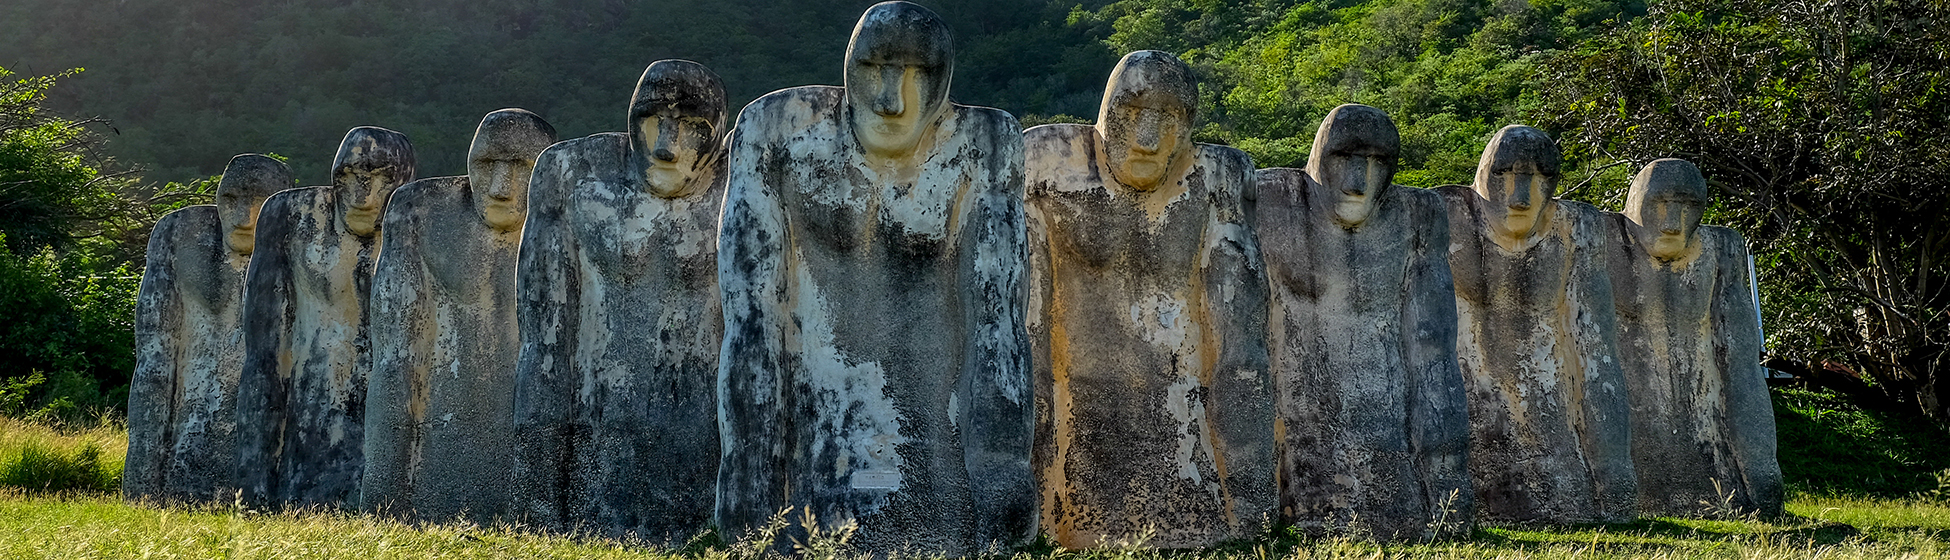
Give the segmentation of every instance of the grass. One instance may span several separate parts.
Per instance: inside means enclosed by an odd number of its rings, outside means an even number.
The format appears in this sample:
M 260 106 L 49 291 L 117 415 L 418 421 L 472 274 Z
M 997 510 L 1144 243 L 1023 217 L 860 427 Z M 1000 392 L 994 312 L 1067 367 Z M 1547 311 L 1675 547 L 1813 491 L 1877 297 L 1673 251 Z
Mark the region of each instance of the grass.
M 1791 388 L 1774 389 L 1780 465 L 1791 488 L 1813 494 L 1840 494 L 1864 497 L 1903 496 L 1936 489 L 1940 485 L 1937 475 L 1950 468 L 1950 433 L 1931 423 L 1893 417 L 1856 408 L 1838 394 Z
M 1270 560 L 1437 558 L 1476 559 L 1536 558 L 1757 559 L 1950 558 L 1950 474 L 1934 476 L 1950 466 L 1950 436 L 1932 426 L 1907 425 L 1855 409 L 1829 395 L 1789 389 L 1776 391 L 1782 466 L 1793 490 L 1787 518 L 1774 520 L 1657 518 L 1621 525 L 1550 527 L 1484 526 L 1464 540 L 1406 545 L 1373 544 L 1352 535 L 1322 539 L 1303 539 L 1277 534 L 1206 550 L 1165 552 L 1145 550 L 1142 542 L 1115 544 L 1088 550 L 1064 551 L 1045 546 L 1008 556 L 1012 560 Z M 112 418 L 54 424 L 0 418 L 0 558 L 270 558 L 375 560 L 397 558 L 550 558 L 747 560 L 769 555 L 757 541 L 725 544 L 706 534 L 676 548 L 599 539 L 543 535 L 508 525 L 435 524 L 418 526 L 329 510 L 254 512 L 234 506 L 172 507 L 125 503 L 115 496 L 127 435 Z M 799 557 L 820 560 L 846 559 L 844 531 L 827 533 L 804 546 Z
M 39 491 L 112 491 L 117 489 L 127 445 L 126 431 L 116 422 L 107 417 L 85 422 L 45 422 L 29 421 L 0 416 L 0 486 Z
M 763 556 L 763 548 L 749 543 L 705 546 L 705 537 L 680 550 L 604 540 L 538 535 L 505 525 L 487 526 L 460 524 L 414 526 L 363 516 L 319 510 L 258 513 L 230 507 L 168 508 L 126 503 L 102 492 L 30 493 L 16 489 L 0 489 L 0 558 L 36 559 L 151 558 L 263 558 L 378 560 L 400 558 L 541 558 L 738 560 Z M 1311 540 L 1269 538 L 1201 551 L 1156 552 L 1132 544 L 1077 551 L 1043 550 L 1013 555 L 1018 560 L 1141 560 L 1160 559 L 1275 560 L 1419 558 L 1499 559 L 1508 558 L 1648 559 L 1743 558 L 1950 558 L 1950 505 L 1912 500 L 1884 500 L 1800 495 L 1788 506 L 1794 517 L 1769 522 L 1752 520 L 1651 519 L 1624 525 L 1542 528 L 1486 527 L 1467 540 L 1415 545 L 1377 545 L 1346 537 Z M 804 557 L 819 559 L 845 558 L 849 555 L 829 542 L 812 544 Z

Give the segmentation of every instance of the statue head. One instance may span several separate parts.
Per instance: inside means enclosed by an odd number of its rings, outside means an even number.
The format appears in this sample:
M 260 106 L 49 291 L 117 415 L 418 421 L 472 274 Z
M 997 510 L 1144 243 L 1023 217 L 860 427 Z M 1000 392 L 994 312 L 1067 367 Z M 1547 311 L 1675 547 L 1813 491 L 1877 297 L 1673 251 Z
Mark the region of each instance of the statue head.
M 662 60 L 650 64 L 643 73 L 631 102 L 628 128 L 632 142 L 632 159 L 641 170 L 644 189 L 658 197 L 673 198 L 689 193 L 692 181 L 719 158 L 727 102 L 722 82 L 715 73 L 698 63 L 682 60 Z
M 1560 178 L 1561 154 L 1555 142 L 1543 131 L 1523 125 L 1509 125 L 1498 131 L 1481 156 L 1474 182 L 1474 190 L 1488 202 L 1484 210 L 1492 231 L 1497 236 L 1513 239 L 1527 239 L 1549 218 L 1556 186 Z
M 286 164 L 274 158 L 258 154 L 241 154 L 232 158 L 225 169 L 215 192 L 215 199 L 220 227 L 227 247 L 237 255 L 246 256 L 253 252 L 255 224 L 265 199 L 276 192 L 295 187 L 292 175 Z
M 1659 159 L 1644 167 L 1632 180 L 1623 214 L 1633 223 L 1633 235 L 1655 259 L 1667 261 L 1677 260 L 1684 256 L 1700 221 L 1709 196 L 1705 180 L 1695 164 L 1682 159 Z
M 404 134 L 378 127 L 358 127 L 349 131 L 342 143 L 332 167 L 332 190 L 335 194 L 335 203 L 347 232 L 363 237 L 377 233 L 385 202 L 397 187 L 414 179 L 415 156 L 410 143 Z
M 849 44 L 843 78 L 847 100 L 846 113 L 854 139 L 871 155 L 891 159 L 904 158 L 914 152 L 921 138 L 949 107 L 947 99 L 953 67 L 953 43 L 948 27 L 930 10 L 909 2 L 891 1 L 871 6 L 857 23 Z
M 507 232 L 519 229 L 525 221 L 528 184 L 538 155 L 556 140 L 556 132 L 547 122 L 531 112 L 521 109 L 503 109 L 487 114 L 477 128 L 469 151 L 468 170 L 468 186 L 473 203 L 485 223 L 497 231 Z
M 1184 161 L 1194 147 L 1191 138 L 1197 102 L 1197 85 L 1191 69 L 1176 57 L 1162 51 L 1144 50 L 1126 54 L 1112 72 L 1100 108 L 1097 129 L 1104 142 L 1106 163 L 1114 180 L 1139 191 L 1150 191 L 1161 183 L 1175 162 Z
M 1381 195 L 1391 186 L 1397 167 L 1400 149 L 1399 133 L 1391 119 L 1381 110 L 1361 104 L 1344 104 L 1330 111 L 1317 130 L 1306 171 L 1308 176 L 1326 188 L 1322 196 L 1332 196 L 1334 202 L 1333 219 L 1345 229 L 1357 227 L 1371 217 Z

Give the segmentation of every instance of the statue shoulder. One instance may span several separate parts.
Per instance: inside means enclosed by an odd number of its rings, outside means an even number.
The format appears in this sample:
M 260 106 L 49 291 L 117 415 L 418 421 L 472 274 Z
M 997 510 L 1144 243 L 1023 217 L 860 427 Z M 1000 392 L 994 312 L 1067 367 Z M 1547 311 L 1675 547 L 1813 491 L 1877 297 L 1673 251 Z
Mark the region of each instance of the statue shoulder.
M 1041 125 L 1022 131 L 1026 152 L 1030 158 L 1045 154 L 1044 150 L 1058 149 L 1075 151 L 1080 149 L 1087 150 L 1095 144 L 1097 138 L 1095 128 L 1089 125 L 1069 123 L 1059 123 Z
M 1739 231 L 1723 226 L 1702 224 L 1697 227 L 1695 235 L 1700 238 L 1705 250 L 1715 252 L 1727 264 L 1722 266 L 1736 266 L 1743 270 L 1747 264 L 1746 260 L 1750 251 L 1747 241 Z
M 1047 196 L 1055 192 L 1073 192 L 1103 187 L 1093 156 L 1097 137 L 1093 126 L 1075 124 L 1049 124 L 1031 128 L 1023 132 L 1026 189 L 1031 197 Z
M 1262 186 L 1279 186 L 1283 188 L 1298 188 L 1289 185 L 1299 185 L 1305 183 L 1307 175 L 1304 169 L 1287 167 L 1274 167 L 1254 170 L 1254 181 Z
M 1255 165 L 1250 155 L 1239 149 L 1229 146 L 1201 143 L 1194 143 L 1195 153 L 1200 164 L 1212 166 L 1231 172 L 1242 172 L 1250 174 L 1254 170 Z
M 203 204 L 184 207 L 170 212 L 158 220 L 152 230 L 151 237 L 184 235 L 198 228 L 217 228 L 219 216 L 216 206 L 211 204 Z
M 1586 203 L 1570 200 L 1556 199 L 1558 218 L 1557 226 L 1568 232 L 1577 245 L 1583 249 L 1604 250 L 1611 246 L 1613 229 L 1616 223 L 1606 217 L 1608 213 Z
M 563 162 L 584 162 L 618 158 L 629 150 L 629 138 L 626 133 L 616 132 L 605 132 L 559 142 L 548 147 L 537 158 L 537 171 L 547 168 L 559 168 Z
M 267 198 L 260 212 L 260 224 L 266 216 L 282 216 L 297 212 L 328 207 L 330 202 L 330 186 L 311 186 L 290 189 L 278 192 Z
M 950 106 L 963 127 L 975 126 L 999 136 L 1021 137 L 1023 130 L 1018 119 L 1012 114 L 1000 109 L 988 107 L 955 104 L 951 103 Z
M 1439 216 L 1446 220 L 1447 210 L 1447 202 L 1443 194 L 1434 189 L 1426 189 L 1402 185 L 1391 185 L 1387 195 L 1397 201 L 1403 209 L 1407 211 L 1418 220 L 1431 216 Z
M 171 253 L 182 248 L 196 245 L 205 240 L 220 243 L 222 234 L 219 213 L 216 206 L 206 204 L 189 206 L 170 212 L 157 221 L 151 231 L 147 251 L 152 260 L 164 253 Z
M 430 205 L 437 205 L 445 201 L 457 199 L 468 187 L 468 176 L 447 176 L 418 179 L 397 188 L 387 202 L 387 211 L 390 215 L 393 211 L 406 212 L 419 210 Z
M 784 139 L 840 117 L 838 110 L 845 102 L 845 89 L 837 86 L 801 86 L 778 90 L 760 97 L 745 106 L 736 118 L 735 132 L 747 141 L 767 141 Z
M 1697 234 L 1703 238 L 1712 240 L 1725 246 L 1736 247 L 1743 251 L 1746 250 L 1747 242 L 1742 233 L 1732 228 L 1724 226 L 1700 224 L 1697 228 Z
M 1445 204 L 1452 205 L 1472 203 L 1479 198 L 1477 194 L 1469 185 L 1441 185 L 1429 190 L 1442 198 Z

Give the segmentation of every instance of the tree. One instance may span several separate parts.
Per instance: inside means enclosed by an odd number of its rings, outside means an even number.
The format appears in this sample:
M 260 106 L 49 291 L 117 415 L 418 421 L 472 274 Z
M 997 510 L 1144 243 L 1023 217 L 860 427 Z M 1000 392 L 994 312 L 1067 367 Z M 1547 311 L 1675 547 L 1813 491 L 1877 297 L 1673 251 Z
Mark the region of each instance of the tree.
M 30 400 L 35 407 L 118 407 L 133 363 L 133 307 L 144 243 L 159 211 L 170 205 L 181 205 L 183 196 L 159 198 L 153 205 L 138 204 L 123 195 L 135 184 L 128 174 L 99 171 L 107 161 L 97 154 L 101 140 L 83 127 L 92 122 L 70 120 L 48 114 L 41 105 L 57 79 L 75 73 L 19 78 L 0 68 L 0 318 L 0 386 L 8 386 L 8 400 Z
M 32 253 L 42 248 L 66 249 L 75 239 L 104 233 L 96 226 L 125 214 L 128 204 L 115 190 L 130 183 L 126 173 L 104 173 L 99 170 L 104 159 L 98 156 L 99 139 L 83 127 L 95 121 L 74 121 L 50 115 L 43 109 L 46 93 L 58 79 L 79 73 L 76 69 L 52 76 L 14 77 L 13 73 L 0 67 L 0 234 L 5 234 L 9 249 L 16 254 Z
M 1747 233 L 1757 259 L 1771 354 L 1768 364 L 1851 396 L 1863 407 L 1950 419 L 1950 256 L 1950 3 L 1943 0 L 1666 0 L 1639 23 L 1587 42 L 1540 65 L 1550 89 L 1540 114 L 1561 130 L 1572 157 L 1638 164 L 1662 157 L 1682 157 L 1698 164 L 1720 194 L 1714 215 Z

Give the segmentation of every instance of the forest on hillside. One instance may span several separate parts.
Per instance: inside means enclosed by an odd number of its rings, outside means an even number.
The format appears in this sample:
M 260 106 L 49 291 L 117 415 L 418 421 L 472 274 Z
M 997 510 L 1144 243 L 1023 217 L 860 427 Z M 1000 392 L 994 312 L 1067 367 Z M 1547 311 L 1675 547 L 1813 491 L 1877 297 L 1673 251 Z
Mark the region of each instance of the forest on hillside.
M 1950 305 L 1950 0 L 919 0 L 955 27 L 957 56 L 952 95 L 958 102 L 1003 108 L 1029 124 L 1093 120 L 1106 76 L 1121 53 L 1141 49 L 1167 50 L 1192 64 L 1202 82 L 1197 140 L 1239 146 L 1264 167 L 1304 165 L 1319 118 L 1341 103 L 1366 103 L 1388 111 L 1402 131 L 1400 182 L 1417 188 L 1470 182 L 1487 135 L 1509 123 L 1529 123 L 1557 136 L 1567 155 L 1563 195 L 1617 210 L 1630 173 L 1657 157 L 1684 157 L 1700 164 L 1717 193 L 1707 221 L 1734 226 L 1748 236 L 1759 264 L 1771 364 L 1873 408 L 1950 420 Z M 622 129 L 627 98 L 645 64 L 665 57 L 699 60 L 723 76 L 734 106 L 781 87 L 838 83 L 849 28 L 871 0 L 587 0 L 459 1 L 38 0 L 0 5 L 0 129 L 0 315 L 35 319 L 0 325 L 0 409 L 58 402 L 114 407 L 129 366 L 128 310 L 149 224 L 167 210 L 207 200 L 215 175 L 234 153 L 261 152 L 287 157 L 300 183 L 320 184 L 343 132 L 360 124 L 394 128 L 413 139 L 423 176 L 463 174 L 463 156 L 480 115 L 502 107 L 527 107 L 552 122 L 565 138 Z

